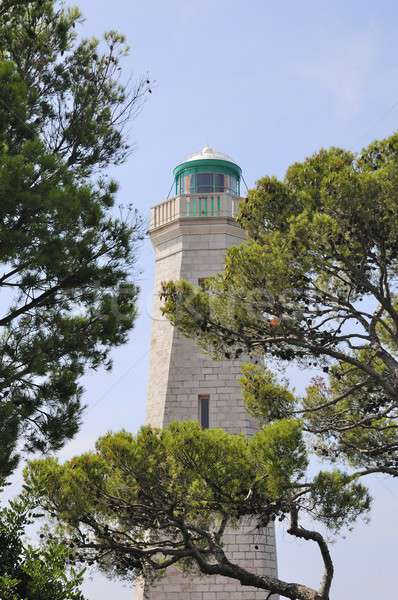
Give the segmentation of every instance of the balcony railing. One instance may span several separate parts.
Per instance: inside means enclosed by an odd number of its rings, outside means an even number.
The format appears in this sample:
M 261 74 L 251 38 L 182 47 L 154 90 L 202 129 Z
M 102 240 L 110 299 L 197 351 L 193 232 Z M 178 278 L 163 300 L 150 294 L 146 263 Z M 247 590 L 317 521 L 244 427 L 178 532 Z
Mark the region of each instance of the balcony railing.
M 227 194 L 191 194 L 177 196 L 155 206 L 151 210 L 151 217 L 150 230 L 155 229 L 178 219 L 193 218 L 227 217 L 235 219 L 241 198 Z

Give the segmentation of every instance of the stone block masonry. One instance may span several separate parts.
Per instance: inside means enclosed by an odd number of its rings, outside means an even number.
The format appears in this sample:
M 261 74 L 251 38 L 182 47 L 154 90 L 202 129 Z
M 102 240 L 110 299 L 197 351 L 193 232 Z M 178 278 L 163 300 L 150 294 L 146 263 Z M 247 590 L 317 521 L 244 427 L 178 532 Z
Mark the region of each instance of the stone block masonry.
M 156 255 L 156 268 L 153 312 L 147 416 L 147 423 L 162 428 L 174 420 L 197 420 L 199 416 L 199 396 L 209 398 L 208 411 L 209 426 L 222 428 L 230 433 L 252 435 L 256 429 L 255 424 L 246 412 L 243 402 L 239 382 L 241 364 L 239 360 L 216 361 L 207 356 L 190 340 L 184 337 L 161 316 L 159 294 L 161 282 L 183 278 L 194 283 L 224 269 L 226 248 L 242 243 L 246 236 L 231 216 L 192 218 L 179 217 L 155 228 L 150 232 Z M 265 592 L 241 586 L 239 582 L 222 577 L 195 575 L 186 576 L 176 568 L 170 568 L 155 585 L 141 587 L 136 595 L 137 600 L 235 600 L 264 600 Z M 242 520 L 238 529 L 228 529 L 225 535 L 225 550 L 231 560 L 256 573 L 273 576 L 277 576 L 276 552 L 274 526 L 258 531 L 250 521 Z M 231 197 L 231 205 L 237 199 Z

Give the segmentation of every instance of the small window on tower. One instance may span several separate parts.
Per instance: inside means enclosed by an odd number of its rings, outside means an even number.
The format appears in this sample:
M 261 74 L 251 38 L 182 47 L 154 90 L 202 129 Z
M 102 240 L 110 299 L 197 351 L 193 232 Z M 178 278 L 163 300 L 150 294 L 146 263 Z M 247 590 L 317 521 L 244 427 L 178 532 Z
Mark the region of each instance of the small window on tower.
M 202 288 L 204 291 L 206 284 L 207 278 L 203 277 L 199 278 L 198 279 L 198 286 Z
M 210 399 L 209 395 L 199 395 L 198 400 L 199 398 L 199 422 L 202 428 L 205 429 L 209 428 L 209 405 Z

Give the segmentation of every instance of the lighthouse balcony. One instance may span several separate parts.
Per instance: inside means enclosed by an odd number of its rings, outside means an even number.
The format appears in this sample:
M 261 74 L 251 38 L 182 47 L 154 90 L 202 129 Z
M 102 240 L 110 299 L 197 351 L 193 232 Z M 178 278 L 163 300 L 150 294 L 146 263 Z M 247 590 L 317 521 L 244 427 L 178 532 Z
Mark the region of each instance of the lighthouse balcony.
M 199 193 L 194 194 L 182 194 L 167 200 L 155 206 L 151 210 L 150 230 L 156 229 L 174 221 L 181 219 L 212 218 L 228 218 L 235 219 L 237 214 L 240 202 L 244 199 L 227 193 L 211 193 L 207 194 Z

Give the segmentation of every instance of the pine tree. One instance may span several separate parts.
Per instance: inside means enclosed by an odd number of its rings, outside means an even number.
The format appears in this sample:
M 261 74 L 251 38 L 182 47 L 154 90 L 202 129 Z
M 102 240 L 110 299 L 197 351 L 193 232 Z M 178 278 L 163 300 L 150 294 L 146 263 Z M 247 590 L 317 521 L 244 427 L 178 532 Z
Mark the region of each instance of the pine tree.
M 0 481 L 11 473 L 17 462 L 16 448 L 45 451 L 58 448 L 77 432 L 82 412 L 80 378 L 87 368 L 110 367 L 109 350 L 125 341 L 135 319 L 137 288 L 131 279 L 136 253 L 136 243 L 142 236 L 140 219 L 135 211 L 127 209 L 120 215 L 113 209 L 118 185 L 107 176 L 107 166 L 123 163 L 129 153 L 124 127 L 140 108 L 148 90 L 148 81 L 142 80 L 130 88 L 122 83 L 120 63 L 128 51 L 123 37 L 116 32 L 107 32 L 102 43 L 95 39 L 79 40 L 77 30 L 82 18 L 78 9 L 65 9 L 53 0 L 16 2 L 2 2 L 0 28 L 0 352 Z

